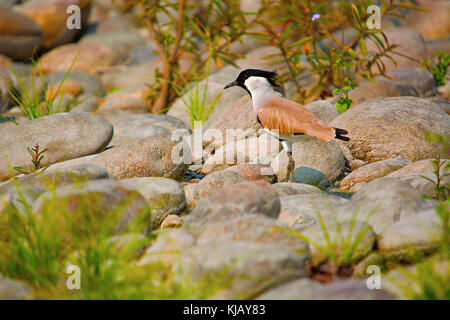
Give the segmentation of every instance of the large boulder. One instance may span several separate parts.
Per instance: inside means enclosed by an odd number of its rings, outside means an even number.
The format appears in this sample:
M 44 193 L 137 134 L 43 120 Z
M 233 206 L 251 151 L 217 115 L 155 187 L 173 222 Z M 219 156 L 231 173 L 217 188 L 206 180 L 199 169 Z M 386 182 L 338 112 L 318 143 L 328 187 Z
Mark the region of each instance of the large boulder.
M 16 60 L 23 60 L 32 57 L 41 48 L 43 41 L 42 31 L 36 22 L 30 18 L 24 15 L 0 6 L 0 53 Z
M 91 6 L 91 0 L 32 0 L 24 3 L 23 5 L 16 7 L 17 11 L 33 19 L 40 27 L 43 33 L 43 44 L 45 49 L 50 49 L 63 44 L 71 42 L 77 38 L 85 27 L 88 19 Z M 70 29 L 67 26 L 67 21 L 69 17 L 67 10 L 70 5 L 76 5 L 80 10 L 80 28 Z
M 84 43 L 86 44 L 69 44 L 58 47 L 47 53 L 40 58 L 37 65 L 37 70 L 44 74 L 61 71 L 66 72 L 73 65 L 71 70 L 85 72 L 93 74 L 99 74 L 104 67 L 108 67 L 116 63 L 121 56 L 110 47 L 94 44 Z
M 402 54 L 414 59 L 414 60 L 397 55 L 393 57 L 396 62 L 396 65 L 388 57 L 382 57 L 381 60 L 385 66 L 386 72 L 392 71 L 392 70 L 419 66 L 418 60 L 419 61 L 424 58 L 428 58 L 429 54 L 425 43 L 420 33 L 414 29 L 406 28 L 393 28 L 384 30 L 384 33 L 388 39 L 390 44 L 394 44 L 399 46 L 393 50 Z M 371 55 L 379 53 L 377 45 L 374 41 L 366 41 L 367 50 Z M 372 72 L 379 73 L 379 70 L 375 64 L 372 68 Z
M 339 208 L 340 217 L 344 219 L 351 218 L 356 215 L 358 220 L 363 221 L 367 221 L 376 234 L 380 234 L 387 227 L 408 217 L 413 216 L 422 211 L 428 209 L 434 205 L 432 201 L 424 199 L 412 186 L 405 182 L 395 178 L 383 177 L 374 180 L 363 186 L 343 207 Z
M 195 281 L 210 281 L 214 278 L 214 286 L 210 286 L 213 299 L 249 299 L 270 287 L 297 278 L 306 276 L 305 265 L 307 254 L 298 254 L 293 251 L 278 245 L 263 244 L 235 241 L 222 241 L 209 242 L 187 249 L 174 266 L 175 272 L 182 272 Z
M 437 105 L 424 99 L 412 97 L 397 97 L 395 98 L 378 98 L 358 105 L 346 111 L 330 123 L 334 127 L 347 129 L 350 141 L 340 143 L 349 147 L 353 158 L 369 162 L 374 162 L 399 157 L 412 161 L 416 161 L 434 157 L 439 155 L 441 148 L 437 145 L 427 142 L 424 135 L 425 131 L 441 134 L 450 134 L 450 117 Z
M 47 149 L 41 162 L 44 166 L 59 162 L 92 154 L 99 152 L 107 146 L 113 135 L 113 127 L 107 120 L 100 116 L 88 113 L 58 113 L 29 121 L 5 131 L 0 138 L 0 180 L 4 180 L 11 177 L 12 173 L 8 170 L 8 165 L 30 169 L 34 168 L 30 155 L 27 150 L 27 147 L 33 148 L 38 143 L 41 151 L 46 147 Z
M 340 181 L 340 187 L 341 191 L 345 191 L 349 190 L 352 191 L 352 189 L 355 185 L 369 182 L 377 178 L 385 176 L 392 172 L 401 168 L 411 163 L 410 161 L 399 158 L 389 159 L 371 163 L 363 166 L 353 171 Z
M 67 231 L 72 232 L 71 236 L 83 237 L 88 237 L 94 235 L 98 232 L 105 232 L 113 235 L 117 235 L 124 232 L 139 233 L 146 233 L 151 230 L 151 211 L 144 197 L 137 191 L 127 189 L 118 182 L 113 180 L 106 179 L 104 180 L 98 180 L 88 181 L 78 185 L 69 185 L 43 193 L 33 204 L 32 209 L 37 216 L 43 218 L 47 218 L 49 214 L 54 214 L 55 206 L 60 209 L 62 220 L 69 223 L 61 229 L 67 230 L 64 227 L 68 227 Z
M 186 206 L 186 198 L 183 190 L 178 182 L 170 179 L 158 177 L 142 177 L 140 178 L 136 178 L 124 179 L 120 181 L 121 185 L 130 190 L 135 190 L 142 194 L 147 201 L 151 209 L 152 215 L 152 228 L 155 229 L 160 226 L 163 220 L 170 214 L 179 214 Z
M 94 158 L 92 162 L 99 165 L 105 169 L 112 178 L 119 179 L 123 179 L 137 177 L 163 177 L 175 179 L 179 179 L 183 177 L 187 168 L 187 164 L 175 162 L 172 157 L 172 151 L 176 144 L 170 137 L 166 135 L 136 139 L 131 141 L 109 149 L 101 153 Z
M 188 216 L 184 222 L 184 226 L 198 227 L 213 223 L 217 223 L 239 217 L 251 214 L 259 214 L 275 218 L 278 216 L 280 208 L 280 201 L 277 193 L 271 189 L 269 183 L 262 181 L 249 181 L 230 185 L 223 189 L 213 193 L 207 197 L 200 200 L 193 211 Z
M 111 141 L 111 145 L 120 144 L 124 142 L 128 142 L 135 139 L 158 136 L 161 135 L 170 135 L 174 131 L 178 129 L 186 129 L 184 122 L 179 119 L 170 116 L 159 114 L 150 114 L 139 114 L 122 117 L 111 121 L 114 127 L 115 133 L 113 140 Z

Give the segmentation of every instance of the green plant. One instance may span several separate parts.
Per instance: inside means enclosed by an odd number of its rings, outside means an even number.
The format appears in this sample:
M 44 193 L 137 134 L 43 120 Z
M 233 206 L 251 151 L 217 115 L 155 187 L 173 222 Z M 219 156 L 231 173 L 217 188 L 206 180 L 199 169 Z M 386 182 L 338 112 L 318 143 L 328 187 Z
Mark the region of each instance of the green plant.
M 350 107 L 353 102 L 353 100 L 348 97 L 348 91 L 355 88 L 355 85 L 353 81 L 349 78 L 345 86 L 344 87 L 335 89 L 333 92 L 334 95 L 342 94 L 338 100 L 336 102 L 336 110 L 341 114 L 346 111 Z
M 7 277 L 23 280 L 34 289 L 34 297 L 38 299 L 206 299 L 211 297 L 227 279 L 229 269 L 207 275 L 194 280 L 191 274 L 157 262 L 141 265 L 136 263 L 144 251 L 157 237 L 160 232 L 153 232 L 144 234 L 150 220 L 146 212 L 126 227 L 117 229 L 123 219 L 123 214 L 134 198 L 128 197 L 106 212 L 98 209 L 102 198 L 94 194 L 87 197 L 77 196 L 77 191 L 83 189 L 83 179 L 73 185 L 73 193 L 67 199 L 57 194 L 56 186 L 48 185 L 48 191 L 42 199 L 38 212 L 32 206 L 18 180 L 14 180 L 18 202 L 0 203 L 0 252 L 0 272 Z M 65 286 L 69 276 L 67 268 L 70 264 L 80 267 L 81 289 L 70 290 Z
M 446 52 L 442 50 L 438 52 L 437 59 L 437 63 L 433 64 L 432 60 L 428 60 L 422 59 L 422 64 L 433 76 L 436 82 L 436 86 L 441 86 L 446 84 L 447 71 L 450 64 L 450 54 L 446 53 Z
M 4 97 L 10 100 L 12 104 L 16 105 L 19 109 L 28 119 L 32 120 L 55 113 L 66 112 L 81 103 L 92 97 L 90 96 L 75 102 L 73 98 L 66 100 L 64 98 L 64 85 L 76 61 L 78 56 L 76 56 L 71 65 L 61 80 L 54 83 L 50 83 L 40 70 L 38 71 L 34 62 L 31 68 L 31 74 L 29 78 L 29 83 L 23 73 L 17 73 L 10 64 L 9 69 L 15 81 L 6 78 L 9 96 Z M 3 117 L 0 119 L 10 121 L 19 124 Z M 39 83 L 36 82 L 39 78 Z
M 25 174 L 29 174 L 35 172 L 39 170 L 44 170 L 49 166 L 43 166 L 42 163 L 44 156 L 43 154 L 47 151 L 48 151 L 48 148 L 47 148 L 43 150 L 39 150 L 40 146 L 37 142 L 33 148 L 27 147 L 27 150 L 30 155 L 32 159 L 31 160 L 33 165 L 33 169 L 28 169 L 20 167 L 14 167 L 13 169 L 21 173 Z
M 432 258 L 424 262 L 419 263 L 409 268 L 404 267 L 398 270 L 398 276 L 394 278 L 392 275 L 387 276 L 389 281 L 396 287 L 397 294 L 400 298 L 412 300 L 450 300 L 450 286 L 448 285 L 450 282 L 450 267 L 447 261 L 440 261 Z
M 361 252 L 365 252 L 373 245 L 373 241 L 368 241 L 364 243 L 363 241 L 371 229 L 368 223 L 369 219 L 378 209 L 379 205 L 375 206 L 368 214 L 360 226 L 358 223 L 358 217 L 361 206 L 358 206 L 353 213 L 347 230 L 344 230 L 343 224 L 339 219 L 334 208 L 331 204 L 329 200 L 324 197 L 325 200 L 333 217 L 332 221 L 327 221 L 332 224 L 327 226 L 327 222 L 315 203 L 316 211 L 316 215 L 323 235 L 324 243 L 317 241 L 308 236 L 303 232 L 288 228 L 274 227 L 278 231 L 285 232 L 293 235 L 305 241 L 318 252 L 315 258 L 313 258 L 312 265 L 313 270 L 318 269 L 326 263 L 329 276 L 340 275 L 346 275 L 352 269 L 352 265 L 362 259 Z
M 192 128 L 196 127 L 195 126 L 195 122 L 199 122 L 204 123 L 208 118 L 214 107 L 222 96 L 222 93 L 216 94 L 212 100 L 207 104 L 207 95 L 209 79 L 211 60 L 207 64 L 208 67 L 202 92 L 200 92 L 200 87 L 201 75 L 197 73 L 194 76 L 194 85 L 187 90 L 187 99 L 184 98 L 183 91 L 183 87 L 174 85 L 174 89 L 176 90 L 179 97 L 183 102 L 186 108 L 186 110 L 190 118 Z M 184 87 L 188 87 L 188 82 L 180 74 L 180 78 L 183 82 Z
M 447 185 L 443 185 L 442 182 L 443 178 L 450 175 L 450 173 L 442 173 L 441 171 L 445 165 L 446 168 L 450 168 L 449 162 L 442 161 L 440 157 L 435 157 L 437 158 L 430 161 L 433 166 L 434 170 L 433 172 L 436 178 L 436 181 L 427 177 L 423 175 L 418 175 L 422 178 L 430 182 L 434 185 L 434 190 L 435 194 L 434 198 L 429 198 L 431 197 L 424 196 L 425 198 L 439 200 L 443 199 L 444 200 L 449 198 L 449 193 L 450 189 Z
M 446 134 L 441 134 L 429 132 L 425 132 L 425 139 L 429 142 L 440 145 L 441 149 L 440 154 L 434 159 L 430 161 L 434 169 L 434 174 L 436 178 L 436 181 L 425 176 L 421 175 L 420 176 L 433 184 L 435 193 L 434 199 L 438 201 L 443 200 L 449 199 L 449 189 L 448 185 L 442 184 L 442 180 L 446 177 L 450 175 L 450 173 L 442 173 L 442 169 L 449 171 L 450 167 L 450 161 L 443 161 L 442 158 L 448 156 L 450 149 L 450 135 Z M 424 196 L 426 198 L 430 198 L 425 196 Z
M 174 86 L 182 84 L 184 79 L 190 82 L 196 73 L 207 74 L 205 66 L 209 59 L 213 60 L 218 67 L 222 66 L 222 61 L 233 64 L 233 60 L 241 56 L 230 51 L 231 44 L 240 40 L 241 36 L 245 34 L 248 26 L 244 14 L 240 8 L 239 0 L 208 0 L 203 2 L 182 0 L 125 0 L 129 7 L 138 9 L 137 20 L 147 28 L 157 47 L 157 53 L 163 65 L 163 70 L 156 69 L 155 75 L 157 82 L 149 87 L 148 97 L 152 112 L 159 112 L 167 108 L 177 95 Z
M 382 29 L 368 29 L 366 20 L 370 17 L 365 11 L 372 1 L 364 0 L 347 1 L 307 0 L 285 0 L 277 1 L 263 0 L 257 15 L 257 22 L 265 30 L 252 33 L 266 44 L 276 47 L 280 53 L 265 58 L 280 57 L 274 63 L 286 66 L 288 71 L 280 75 L 282 81 L 291 81 L 295 84 L 297 91 L 294 97 L 303 103 L 318 98 L 324 98 L 331 95 L 331 87 L 342 88 L 349 79 L 356 80 L 357 76 L 367 79 L 373 79 L 376 74 L 385 75 L 386 70 L 383 58 L 393 61 L 392 54 L 404 55 L 395 51 L 396 45 L 389 42 Z M 381 5 L 381 18 L 387 15 L 399 15 L 396 9 L 402 8 L 407 9 L 420 10 L 407 1 L 390 1 L 382 0 Z M 315 84 L 308 87 L 302 87 L 300 74 L 306 70 L 304 66 L 305 60 L 311 69 Z M 376 47 L 377 52 L 368 52 L 366 41 L 372 41 Z M 346 29 L 352 29 L 355 34 L 350 41 L 344 37 Z M 320 19 L 311 19 L 315 15 L 320 15 Z

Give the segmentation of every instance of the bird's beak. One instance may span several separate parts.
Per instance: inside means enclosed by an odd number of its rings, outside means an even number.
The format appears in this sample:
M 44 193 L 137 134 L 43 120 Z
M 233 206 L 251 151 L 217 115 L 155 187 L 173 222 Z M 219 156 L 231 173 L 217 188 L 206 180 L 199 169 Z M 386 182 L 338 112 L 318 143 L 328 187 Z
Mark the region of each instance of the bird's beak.
M 224 89 L 226 89 L 237 85 L 239 84 L 235 81 L 234 81 L 230 83 L 225 86 Z

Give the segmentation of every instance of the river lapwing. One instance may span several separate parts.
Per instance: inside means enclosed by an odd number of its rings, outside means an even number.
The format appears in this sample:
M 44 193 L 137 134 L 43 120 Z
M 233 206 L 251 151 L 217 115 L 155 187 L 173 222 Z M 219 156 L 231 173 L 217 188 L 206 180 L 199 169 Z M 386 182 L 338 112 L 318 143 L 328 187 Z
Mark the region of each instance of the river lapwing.
M 246 69 L 240 73 L 236 80 L 230 83 L 223 88 L 226 89 L 234 86 L 238 86 L 246 90 L 249 94 L 252 100 L 253 108 L 256 119 L 266 132 L 278 139 L 279 139 L 289 156 L 288 179 L 292 182 L 295 165 L 292 156 L 292 144 L 296 142 L 311 138 L 312 139 L 316 138 L 327 142 L 335 138 L 345 141 L 350 139 L 344 135 L 348 133 L 345 129 L 333 128 L 323 123 L 305 107 L 293 101 L 281 97 L 279 93 L 274 90 L 277 85 L 277 73 L 275 72 L 253 69 Z

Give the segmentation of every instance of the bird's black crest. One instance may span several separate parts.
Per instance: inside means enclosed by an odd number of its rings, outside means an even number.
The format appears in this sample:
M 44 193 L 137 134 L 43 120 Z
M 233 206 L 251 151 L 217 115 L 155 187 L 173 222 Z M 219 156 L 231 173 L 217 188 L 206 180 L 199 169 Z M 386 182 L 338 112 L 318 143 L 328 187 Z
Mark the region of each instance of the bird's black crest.
M 277 76 L 278 76 L 277 72 L 273 71 L 267 71 L 256 69 L 247 69 L 241 72 L 236 80 L 237 83 L 243 85 L 245 81 L 246 80 L 250 77 L 252 76 L 263 77 L 267 79 L 272 86 L 278 86 L 278 81 Z

